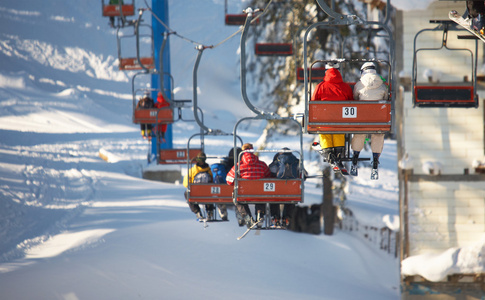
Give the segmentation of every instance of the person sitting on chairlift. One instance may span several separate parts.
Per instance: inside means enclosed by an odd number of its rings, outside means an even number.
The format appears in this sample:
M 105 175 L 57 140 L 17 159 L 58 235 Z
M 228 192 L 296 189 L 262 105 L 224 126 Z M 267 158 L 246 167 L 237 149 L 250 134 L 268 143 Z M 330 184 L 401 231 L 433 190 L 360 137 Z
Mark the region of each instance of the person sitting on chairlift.
M 141 98 L 137 104 L 136 109 L 150 109 L 154 107 L 154 102 L 152 98 L 150 96 L 149 92 L 146 92 L 142 98 Z M 145 138 L 149 138 L 151 136 L 152 130 L 152 124 L 140 124 L 141 131 L 141 135 Z
M 267 178 L 271 176 L 270 170 L 265 162 L 260 160 L 253 152 L 245 152 L 241 155 L 241 159 L 238 163 L 240 178 L 254 180 L 263 178 Z M 248 204 L 236 204 L 237 215 L 240 219 L 238 221 L 240 226 L 244 225 L 244 222 L 249 229 L 256 221 L 252 217 Z M 266 204 L 255 204 L 255 211 L 257 215 L 258 221 L 264 219 Z M 235 166 L 233 166 L 227 175 L 226 180 L 228 185 L 234 185 L 235 175 Z M 253 144 L 247 143 L 242 146 L 242 150 L 244 151 L 253 149 Z M 257 225 L 261 227 L 261 224 Z
M 353 100 L 353 94 L 351 86 L 344 82 L 339 71 L 339 63 L 326 63 L 326 72 L 324 78 L 324 80 L 317 85 L 310 101 L 324 101 Z M 324 160 L 332 165 L 336 168 L 343 170 L 344 167 L 341 161 L 345 154 L 345 134 L 320 134 L 319 137 L 321 150 L 323 150 Z
M 269 167 L 272 177 L 283 179 L 296 179 L 301 178 L 300 160 L 293 154 L 289 148 L 283 147 L 281 152 L 276 153 L 273 159 L 272 163 L 270 163 Z M 283 213 L 281 217 L 280 204 L 270 204 L 271 223 L 271 227 L 275 228 L 280 227 L 287 228 L 291 221 L 290 219 L 296 204 L 285 204 L 283 207 Z M 303 174 L 306 174 L 305 169 Z
M 167 101 L 166 100 L 161 92 L 159 92 L 157 96 L 157 102 L 154 104 L 155 108 L 161 109 L 162 108 L 171 106 L 169 105 L 171 104 Z M 157 131 L 160 135 L 160 139 L 162 139 L 158 141 L 159 143 L 163 142 L 164 143 L 166 142 L 165 138 L 165 134 L 167 129 L 167 124 L 158 124 L 156 128 Z
M 123 3 L 124 5 L 123 0 L 110 0 L 109 3 L 109 5 L 119 5 L 121 1 L 121 5 L 123 5 Z M 111 16 L 110 19 L 110 24 L 113 29 L 115 26 L 115 17 Z
M 183 186 L 187 188 L 190 180 L 190 184 L 197 183 L 208 183 L 212 182 L 213 175 L 210 167 L 206 162 L 206 153 L 201 152 L 192 160 L 196 164 L 188 171 L 188 175 L 184 177 L 183 182 Z M 199 205 L 192 203 L 188 203 L 190 209 L 197 217 L 198 221 L 204 220 Z M 207 220 L 211 220 L 213 218 L 214 206 L 213 204 L 206 204 Z M 187 190 L 185 193 L 185 197 L 187 200 Z M 204 179 L 206 180 L 199 180 L 199 178 Z
M 372 62 L 366 62 L 361 67 L 361 79 L 355 84 L 353 94 L 355 100 L 383 100 L 388 98 L 388 89 L 383 80 L 377 73 L 375 64 Z M 383 148 L 384 140 L 384 134 L 371 134 L 371 149 L 373 153 L 372 172 L 371 179 L 378 179 L 377 171 L 379 162 L 379 158 Z M 350 174 L 356 176 L 358 175 L 357 167 L 359 155 L 363 148 L 367 134 L 354 134 L 351 143 L 353 152 L 352 165 Z

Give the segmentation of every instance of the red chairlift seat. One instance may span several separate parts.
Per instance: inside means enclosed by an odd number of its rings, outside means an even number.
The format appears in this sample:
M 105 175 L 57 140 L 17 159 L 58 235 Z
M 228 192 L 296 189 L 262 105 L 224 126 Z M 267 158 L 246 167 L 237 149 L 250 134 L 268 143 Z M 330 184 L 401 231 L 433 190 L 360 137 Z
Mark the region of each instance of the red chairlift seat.
M 132 4 L 123 4 L 121 7 L 121 13 L 118 4 L 113 4 L 111 5 L 103 5 L 103 16 L 108 17 L 114 17 L 129 16 L 133 16 L 135 11 L 134 5 Z
M 389 132 L 391 128 L 391 102 L 383 100 L 375 101 L 353 100 L 355 101 L 309 101 L 309 115 L 307 127 L 308 133 L 313 134 L 338 133 L 382 133 Z
M 325 74 L 325 68 L 323 67 L 319 67 L 321 68 L 312 68 L 312 75 L 311 82 L 319 82 L 323 81 Z M 298 82 L 304 82 L 304 73 L 303 68 L 298 68 L 297 71 L 297 78 Z
M 143 68 L 144 67 L 148 69 L 154 69 L 155 67 L 154 62 L 154 58 L 152 57 L 142 57 L 141 56 L 140 61 L 142 65 L 140 65 L 137 58 L 119 58 L 119 69 L 124 71 L 131 70 L 142 70 Z
M 163 123 L 167 124 L 169 123 L 173 123 L 173 109 L 169 108 L 163 108 L 159 109 L 155 108 L 144 109 L 140 108 L 134 110 L 133 123 L 138 124 L 152 124 Z
M 475 98 L 473 86 L 431 86 L 421 85 L 419 86 L 414 86 L 414 105 L 420 107 L 477 107 L 478 102 Z
M 293 54 L 293 45 L 290 43 L 256 43 L 255 48 L 255 53 L 256 55 L 265 56 L 289 56 Z
M 233 200 L 232 195 L 234 187 L 223 183 L 191 183 L 190 186 L 190 190 L 188 194 L 188 202 L 196 204 L 233 204 Z
M 228 25 L 232 25 L 241 26 L 245 23 L 247 15 L 245 14 L 226 14 L 225 19 L 225 24 Z M 254 24 L 254 23 L 258 24 L 260 23 L 260 19 L 258 17 L 255 22 L 251 23 Z
M 159 155 L 158 158 L 158 164 L 186 164 L 187 162 L 187 149 L 160 149 Z M 200 148 L 198 149 L 189 149 L 189 156 L 190 160 L 196 157 L 198 153 L 202 151 Z
M 294 204 L 302 202 L 302 179 L 285 179 L 266 178 L 262 179 L 253 180 L 245 179 L 238 179 L 237 194 L 237 202 L 240 204 L 250 204 L 269 203 L 278 204 L 276 203 L 285 204 Z

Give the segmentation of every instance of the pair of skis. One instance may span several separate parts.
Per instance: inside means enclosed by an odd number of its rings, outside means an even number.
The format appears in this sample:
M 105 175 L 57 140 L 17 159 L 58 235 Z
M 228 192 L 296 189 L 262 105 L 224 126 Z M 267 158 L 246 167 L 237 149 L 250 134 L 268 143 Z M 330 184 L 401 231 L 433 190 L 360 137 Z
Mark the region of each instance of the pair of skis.
M 453 10 L 449 12 L 449 18 L 456 23 L 473 34 L 477 37 L 483 42 L 485 42 L 485 36 L 479 31 L 474 30 L 472 27 L 472 19 L 466 19 L 461 16 L 457 11 Z
M 349 173 L 345 166 L 343 164 L 339 159 L 336 163 L 332 164 L 334 173 L 339 173 L 343 175 L 347 175 L 358 176 L 358 173 L 357 168 L 353 163 L 352 165 Z M 318 151 L 325 159 L 325 156 L 322 149 L 318 142 L 314 142 L 311 147 L 316 151 Z M 377 169 L 372 169 L 371 174 L 371 180 L 376 180 L 379 178 Z
M 349 174 L 346 168 L 340 160 L 338 160 L 338 161 L 332 164 L 331 164 L 335 173 L 340 173 L 343 175 L 349 175 Z M 315 151 L 319 152 L 322 157 L 324 157 L 324 161 L 326 161 L 326 158 L 324 153 L 323 150 L 318 142 L 314 142 L 312 145 L 312 147 Z

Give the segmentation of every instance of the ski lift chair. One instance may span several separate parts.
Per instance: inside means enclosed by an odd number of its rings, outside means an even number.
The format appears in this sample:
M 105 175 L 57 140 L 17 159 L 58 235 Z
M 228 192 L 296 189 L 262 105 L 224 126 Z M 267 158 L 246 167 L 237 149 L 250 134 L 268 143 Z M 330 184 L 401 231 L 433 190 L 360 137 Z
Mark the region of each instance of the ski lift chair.
M 134 0 L 128 1 L 122 1 L 120 0 L 118 4 L 109 4 L 109 1 L 105 0 L 102 0 L 102 15 L 106 17 L 116 17 L 133 16 L 135 11 L 134 6 Z M 130 3 L 125 3 L 125 2 L 129 2 Z
M 286 179 L 268 178 L 253 180 L 240 178 L 238 163 L 242 154 L 234 157 L 235 174 L 233 200 L 235 204 L 267 204 L 293 204 L 302 203 L 304 198 L 304 184 L 303 173 L 300 178 L 292 179 Z M 234 137 L 234 148 L 237 144 L 236 136 L 238 128 L 241 123 L 245 121 L 258 120 L 270 120 L 289 121 L 295 123 L 298 128 L 299 147 L 299 151 L 294 151 L 300 155 L 300 170 L 304 170 L 303 163 L 303 131 L 300 122 L 292 118 L 286 117 L 281 117 L 273 113 L 265 112 L 255 107 L 251 102 L 247 94 L 246 83 L 246 78 L 247 74 L 246 69 L 246 41 L 249 27 L 253 14 L 249 13 L 245 21 L 240 43 L 241 55 L 240 63 L 241 67 L 241 86 L 242 98 L 249 109 L 257 115 L 254 117 L 248 117 L 240 119 L 236 124 L 233 131 Z M 263 150 L 257 152 L 280 152 L 283 150 L 279 149 L 277 150 Z M 269 222 L 269 214 L 266 214 L 266 226 Z M 256 152 L 253 150 L 247 150 L 244 152 Z M 271 229 L 267 225 L 264 229 Z
M 233 205 L 233 193 L 234 187 L 229 185 L 226 183 L 192 183 L 188 179 L 187 198 L 188 203 L 203 205 L 213 204 L 216 205 L 218 204 Z M 198 152 L 191 158 L 186 158 L 187 168 L 187 173 L 191 169 L 191 165 Z M 209 135 L 216 136 L 227 135 L 220 132 L 211 132 L 203 134 L 206 136 Z M 187 145 L 187 149 L 189 149 L 191 140 L 195 137 L 202 135 L 200 134 L 195 134 L 189 138 Z M 224 157 L 211 156 L 207 156 L 208 159 L 212 159 L 217 158 L 221 159 Z M 237 137 L 241 145 L 242 145 L 242 141 L 240 137 Z M 217 221 L 216 214 L 213 214 Z
M 320 134 L 375 133 L 385 133 L 391 131 L 391 105 L 390 96 L 387 100 L 365 101 L 307 101 L 306 129 L 309 134 Z M 312 65 L 319 62 L 332 62 L 341 64 L 348 60 L 321 60 L 313 63 Z M 352 62 L 357 62 L 361 63 L 369 60 L 352 60 Z M 389 63 L 384 61 L 370 60 L 377 63 Z M 312 92 L 310 86 L 308 95 L 310 99 Z M 348 84 L 352 86 L 354 83 Z
M 390 94 L 387 100 L 364 101 L 358 101 L 354 100 L 348 101 L 327 101 L 307 101 L 307 114 L 305 114 L 306 130 L 308 134 L 345 134 L 345 156 L 340 160 L 345 161 L 351 161 L 350 154 L 351 134 L 358 133 L 366 133 L 371 134 L 391 132 L 392 122 L 392 107 Z M 344 62 L 356 62 L 361 63 L 371 61 L 378 63 L 383 63 L 390 67 L 389 62 L 374 60 L 349 60 L 341 59 L 332 61 L 320 60 L 313 62 L 312 66 L 316 63 L 328 63 L 326 62 L 340 63 L 341 69 Z M 311 99 L 312 92 L 310 84 L 308 96 Z M 363 161 L 370 160 L 370 158 L 359 158 L 359 161 Z M 353 89 L 355 82 L 347 82 Z M 312 75 L 310 72 L 310 76 L 309 82 L 312 82 Z
M 345 134 L 356 133 L 381 133 L 392 132 L 392 117 L 394 113 L 394 101 L 396 93 L 391 92 L 397 87 L 393 82 L 394 78 L 393 74 L 394 70 L 394 42 L 391 29 L 386 25 L 389 13 L 389 0 L 388 1 L 386 17 L 385 22 L 378 22 L 362 20 L 353 15 L 342 15 L 334 11 L 322 0 L 316 0 L 319 6 L 331 19 L 326 22 L 318 22 L 311 25 L 306 29 L 303 40 L 304 45 L 303 48 L 304 68 L 308 68 L 308 36 L 310 31 L 318 27 L 333 27 L 354 25 L 367 27 L 372 26 L 378 26 L 387 33 L 389 50 L 389 60 L 386 61 L 374 59 L 369 61 L 377 63 L 383 63 L 387 64 L 389 69 L 388 78 L 390 94 L 389 92 L 389 99 L 372 101 L 310 101 L 312 96 L 311 89 L 311 73 L 304 72 L 305 92 L 305 103 L 304 126 L 306 133 L 315 134 L 334 134 L 341 133 Z M 316 61 L 319 62 L 348 63 L 362 63 L 370 60 L 350 60 L 342 58 L 343 59 Z M 310 67 L 311 68 L 317 62 L 313 62 Z
M 414 107 L 426 108 L 427 107 L 444 107 L 465 108 L 478 107 L 478 98 L 476 84 L 477 58 L 470 49 L 464 48 L 450 48 L 447 44 L 449 31 L 466 31 L 465 29 L 457 28 L 456 23 L 450 20 L 432 20 L 429 22 L 437 24 L 437 27 L 430 29 L 423 29 L 416 34 L 414 40 L 413 64 L 412 81 L 413 101 Z M 435 51 L 443 49 L 456 52 L 468 53 L 470 57 L 471 72 L 471 82 L 453 83 L 417 83 L 418 55 L 419 51 Z M 443 31 L 442 38 L 441 47 L 429 48 L 417 48 L 417 38 L 424 32 Z M 475 38 L 475 49 L 474 53 L 478 53 L 478 40 Z
M 155 69 L 154 50 L 153 29 L 150 25 L 146 24 L 141 24 L 141 17 L 144 10 L 140 10 L 139 17 L 137 21 L 133 23 L 134 29 L 133 34 L 124 34 L 120 26 L 117 30 L 117 42 L 119 65 L 119 69 L 124 71 L 137 70 L 150 70 Z M 129 39 L 135 39 L 135 51 L 136 51 L 134 56 L 125 56 L 122 50 L 122 41 L 126 40 Z M 146 38 L 150 39 L 151 43 L 149 52 L 143 53 L 148 55 L 142 56 L 140 49 L 140 38 Z M 143 29 L 147 29 L 147 32 L 143 33 L 139 33 Z
M 266 204 L 267 207 L 270 204 L 296 204 L 304 202 L 304 172 L 301 172 L 300 178 L 290 179 L 267 178 L 259 179 L 244 179 L 240 178 L 238 164 L 243 153 L 248 152 L 268 153 L 289 152 L 295 153 L 299 156 L 300 166 L 300 170 L 304 170 L 303 161 L 303 141 L 301 125 L 299 122 L 291 118 L 276 118 L 279 120 L 287 120 L 296 123 L 300 127 L 299 134 L 299 146 L 298 150 L 283 150 L 279 149 L 263 150 L 254 150 L 254 149 L 242 151 L 239 155 L 234 157 L 235 172 L 233 202 L 236 204 Z M 244 121 L 249 120 L 268 119 L 268 116 L 257 116 L 244 118 L 238 121 L 235 126 L 234 133 L 236 135 L 238 126 Z M 269 224 L 269 212 L 266 215 L 266 225 Z M 269 225 L 262 229 L 270 229 Z
M 203 135 L 201 138 L 201 148 L 181 148 L 165 149 L 161 148 L 158 142 L 158 148 L 157 155 L 158 153 L 157 162 L 159 164 L 184 164 L 191 161 L 196 157 L 199 152 L 203 151 Z M 181 117 L 181 109 L 188 100 L 176 100 L 171 103 L 179 109 L 178 119 L 174 121 L 184 121 L 182 122 L 195 121 L 193 120 L 183 120 Z M 198 109 L 198 110 L 201 115 L 203 114 L 202 110 Z M 157 130 L 157 140 L 159 137 L 159 133 Z

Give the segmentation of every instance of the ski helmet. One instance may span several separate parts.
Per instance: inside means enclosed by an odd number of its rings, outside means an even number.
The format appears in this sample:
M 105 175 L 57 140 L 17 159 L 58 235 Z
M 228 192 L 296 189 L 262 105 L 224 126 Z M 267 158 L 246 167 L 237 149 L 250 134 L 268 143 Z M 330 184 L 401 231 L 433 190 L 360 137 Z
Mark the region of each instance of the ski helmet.
M 361 75 L 365 74 L 366 73 L 371 73 L 376 74 L 376 67 L 374 63 L 372 62 L 365 62 L 361 67 Z

